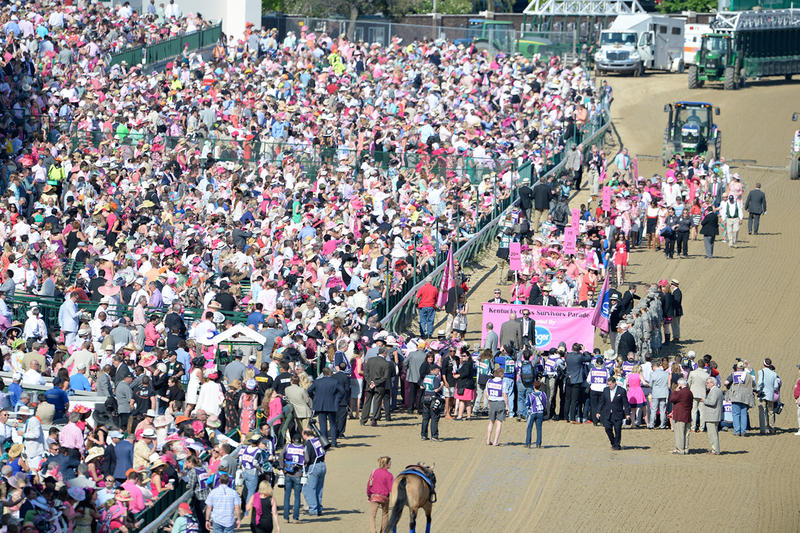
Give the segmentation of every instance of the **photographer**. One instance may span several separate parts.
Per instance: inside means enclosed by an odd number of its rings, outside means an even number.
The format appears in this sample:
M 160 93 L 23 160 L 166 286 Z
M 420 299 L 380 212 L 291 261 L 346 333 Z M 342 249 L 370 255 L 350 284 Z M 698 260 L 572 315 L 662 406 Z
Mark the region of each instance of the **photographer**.
M 431 441 L 439 441 L 439 436 L 438 425 L 443 409 L 443 401 L 441 395 L 443 384 L 440 375 L 440 367 L 436 364 L 431 365 L 427 374 L 422 381 L 423 394 L 422 405 L 422 413 L 421 440 L 428 440 L 428 426 L 430 422 Z
M 746 433 L 748 424 L 748 409 L 754 406 L 754 393 L 753 395 L 754 381 L 753 376 L 745 370 L 745 366 L 744 361 L 739 360 L 734 367 L 732 372 L 726 379 L 724 384 L 728 389 L 727 397 L 731 404 L 731 408 L 733 420 L 734 436 L 742 436 Z

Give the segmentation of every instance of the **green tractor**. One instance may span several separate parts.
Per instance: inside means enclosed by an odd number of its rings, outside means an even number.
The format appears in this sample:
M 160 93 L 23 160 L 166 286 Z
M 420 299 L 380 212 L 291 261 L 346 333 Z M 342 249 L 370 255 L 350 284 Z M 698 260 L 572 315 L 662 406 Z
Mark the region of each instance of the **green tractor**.
M 665 129 L 662 156 L 662 165 L 667 166 L 675 154 L 680 154 L 687 159 L 696 155 L 706 155 L 707 160 L 713 159 L 717 160 L 721 155 L 721 132 L 713 121 L 713 115 L 719 115 L 719 108 L 714 108 L 711 103 L 701 102 L 678 101 L 664 106 L 664 111 L 668 113 L 668 123 Z
M 524 33 L 521 38 L 517 40 L 517 32 L 514 28 L 513 23 L 509 21 L 501 21 L 486 19 L 469 19 L 466 28 L 466 34 L 464 38 L 454 40 L 454 44 L 468 46 L 474 44 L 478 50 L 487 50 L 491 56 L 500 52 L 508 54 L 518 53 L 529 58 L 538 53 L 542 53 L 553 43 L 548 39 L 531 32 Z
M 696 55 L 695 63 L 688 68 L 688 89 L 695 89 L 702 86 L 706 81 L 713 82 L 723 82 L 724 89 L 730 90 L 742 87 L 745 78 L 741 75 L 740 56 L 734 48 L 730 35 L 714 33 L 702 35 L 700 48 Z

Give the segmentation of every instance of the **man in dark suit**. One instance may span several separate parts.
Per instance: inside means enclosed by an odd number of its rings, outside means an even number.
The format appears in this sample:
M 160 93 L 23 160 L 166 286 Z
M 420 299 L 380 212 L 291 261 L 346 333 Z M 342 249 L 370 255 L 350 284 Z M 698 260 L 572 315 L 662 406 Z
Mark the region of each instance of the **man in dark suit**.
M 533 191 L 529 185 L 529 179 L 527 178 L 522 180 L 522 185 L 518 188 L 520 207 L 525 214 L 525 216 L 529 221 L 534 198 Z
M 754 234 L 758 235 L 759 229 L 760 216 L 766 214 L 767 206 L 765 195 L 760 189 L 761 185 L 760 182 L 757 182 L 754 189 L 749 192 L 745 202 L 744 209 L 749 212 L 748 223 L 748 234 Z
M 522 317 L 520 321 L 522 333 L 522 342 L 524 347 L 531 344 L 535 347 L 535 321 L 530 316 L 530 312 L 527 308 L 522 311 Z
M 612 376 L 608 378 L 607 385 L 601 394 L 597 416 L 597 419 L 603 424 L 613 450 L 621 450 L 621 432 L 623 420 L 630 417 L 630 407 L 627 398 L 627 394 L 625 390 L 617 387 L 616 379 Z
M 544 176 L 542 176 L 539 182 L 534 187 L 532 191 L 533 197 L 533 207 L 535 211 L 532 220 L 531 229 L 535 234 L 539 229 L 541 220 L 544 218 L 546 220 L 547 213 L 550 208 L 550 202 L 553 196 L 553 189 L 548 185 Z
M 591 355 L 588 353 L 581 353 L 583 347 L 576 342 L 572 347 L 572 351 L 567 354 L 565 359 L 566 363 L 566 420 L 572 423 L 579 424 L 582 413 L 580 407 L 582 403 L 579 400 L 586 378 L 584 364 L 591 362 Z M 575 413 L 576 409 L 578 412 L 577 417 Z
M 489 303 L 508 303 L 507 300 L 501 297 L 501 290 L 499 289 L 495 289 L 493 298 L 489 300 Z
M 377 426 L 377 419 L 383 402 L 383 398 L 390 384 L 389 380 L 391 375 L 391 364 L 386 358 L 386 351 L 385 347 L 381 347 L 377 356 L 371 358 L 364 363 L 363 371 L 364 373 L 364 401 L 360 421 L 361 425 L 366 425 L 367 419 L 371 418 L 371 426 Z
M 536 301 L 535 305 L 544 306 L 559 306 L 556 298 L 550 295 L 551 289 L 550 285 L 545 285 L 542 289 L 542 294 Z
M 621 310 L 621 315 L 629 314 L 633 309 L 634 305 L 634 301 L 640 299 L 640 296 L 636 295 L 636 290 L 637 288 L 635 284 L 630 284 L 628 290 L 623 294 L 621 299 L 619 303 Z
M 623 316 L 622 310 L 619 301 L 619 296 L 616 294 L 611 294 L 609 304 L 610 304 L 609 315 L 609 330 L 608 334 L 610 343 L 612 348 L 616 348 L 616 342 L 618 333 L 617 331 L 617 327 Z
M 629 325 L 627 322 L 621 321 L 618 325 L 619 338 L 617 348 L 617 355 L 623 356 L 623 360 L 627 358 L 627 354 L 631 352 L 636 353 L 637 351 L 637 347 L 635 339 L 629 330 Z
M 516 314 L 512 312 L 509 317 L 508 321 L 502 324 L 500 331 L 500 346 L 504 346 L 513 345 L 514 349 L 518 349 L 522 347 L 522 323 L 517 319 Z
M 345 393 L 342 384 L 332 376 L 332 370 L 327 367 L 322 370 L 323 375 L 312 383 L 308 390 L 309 395 L 312 397 L 312 407 L 318 418 L 321 434 L 330 441 L 331 446 L 337 446 L 337 430 L 336 415 L 339 409 L 340 402 Z
M 337 371 L 333 373 L 332 378 L 336 380 L 342 387 L 343 393 L 339 399 L 338 408 L 336 414 L 336 428 L 339 439 L 344 436 L 348 412 L 348 408 L 351 395 L 351 381 L 349 373 L 347 371 L 348 363 L 343 361 L 339 363 Z
M 532 286 L 529 294 L 529 298 L 527 303 L 530 305 L 535 305 L 538 300 L 542 295 L 542 288 L 544 284 L 544 275 L 535 279 L 535 284 L 534 282 Z
M 708 211 L 701 221 L 701 226 L 700 233 L 704 236 L 705 257 L 710 260 L 713 256 L 714 242 L 719 230 L 719 218 L 716 212 L 716 208 L 709 206 Z
M 679 281 L 673 278 L 670 282 L 672 290 L 673 312 L 674 314 L 671 326 L 674 341 L 677 342 L 680 340 L 680 321 L 683 313 L 682 306 L 682 292 L 679 287 Z

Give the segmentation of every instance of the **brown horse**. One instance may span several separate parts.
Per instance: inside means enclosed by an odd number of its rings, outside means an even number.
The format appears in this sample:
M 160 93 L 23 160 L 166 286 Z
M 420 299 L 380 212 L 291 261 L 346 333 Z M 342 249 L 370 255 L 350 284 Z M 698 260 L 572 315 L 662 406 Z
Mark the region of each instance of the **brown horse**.
M 417 511 L 423 508 L 426 514 L 426 533 L 430 533 L 431 527 L 431 515 L 432 505 L 436 500 L 435 486 L 436 480 L 432 467 L 419 464 L 408 466 L 395 478 L 390 499 L 390 504 L 392 511 L 386 527 L 383 533 L 396 533 L 396 527 L 405 506 L 409 506 L 410 516 L 410 533 L 415 533 Z

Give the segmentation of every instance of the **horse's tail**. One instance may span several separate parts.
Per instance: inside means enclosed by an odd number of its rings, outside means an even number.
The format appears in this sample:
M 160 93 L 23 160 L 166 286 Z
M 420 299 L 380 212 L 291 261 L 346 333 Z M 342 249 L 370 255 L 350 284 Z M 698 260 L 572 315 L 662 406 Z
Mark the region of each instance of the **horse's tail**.
M 406 484 L 407 480 L 404 476 L 399 482 L 397 488 L 397 496 L 385 529 L 384 528 L 384 533 L 392 533 L 397 525 L 402 514 L 404 506 L 407 506 L 408 500 L 406 490 Z

